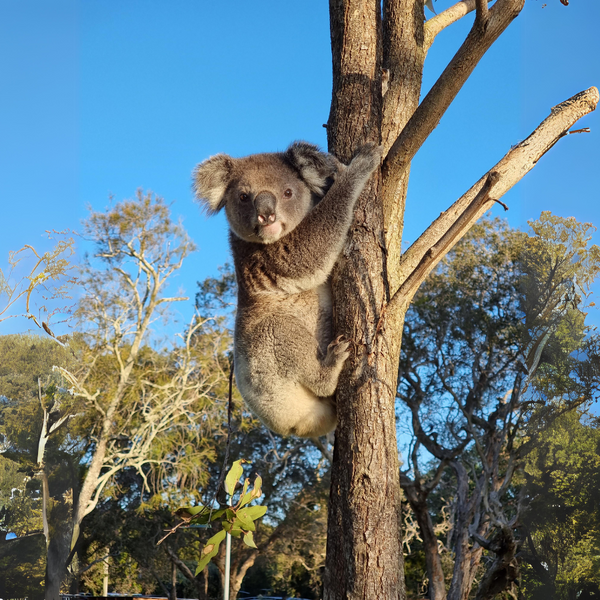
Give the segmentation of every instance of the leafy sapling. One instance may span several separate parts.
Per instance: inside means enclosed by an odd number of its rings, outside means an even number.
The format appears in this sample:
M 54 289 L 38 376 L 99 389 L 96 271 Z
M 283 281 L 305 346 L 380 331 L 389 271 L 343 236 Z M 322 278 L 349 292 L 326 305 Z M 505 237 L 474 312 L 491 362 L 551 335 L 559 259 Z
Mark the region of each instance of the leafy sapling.
M 262 480 L 260 476 L 256 476 L 252 487 L 250 490 L 250 480 L 246 477 L 236 503 L 233 499 L 236 487 L 243 473 L 242 463 L 247 462 L 243 459 L 234 462 L 225 479 L 224 487 L 229 499 L 228 506 L 217 510 L 201 505 L 190 507 L 182 507 L 177 512 L 187 525 L 195 524 L 206 525 L 214 521 L 221 520 L 222 528 L 207 541 L 201 553 L 201 558 L 197 566 L 196 575 L 200 573 L 217 554 L 221 543 L 229 532 L 235 538 L 243 537 L 244 544 L 250 547 L 256 548 L 253 537 L 253 533 L 256 529 L 255 521 L 264 516 L 267 510 L 267 506 L 257 505 L 248 506 L 252 501 L 262 496 Z

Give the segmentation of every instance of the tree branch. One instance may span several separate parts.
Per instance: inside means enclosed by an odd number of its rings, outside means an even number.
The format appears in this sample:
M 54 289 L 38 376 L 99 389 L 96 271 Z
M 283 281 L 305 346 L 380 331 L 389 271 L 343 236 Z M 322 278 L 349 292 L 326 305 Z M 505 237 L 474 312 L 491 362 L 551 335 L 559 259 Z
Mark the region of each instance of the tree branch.
M 568 130 L 576 121 L 596 108 L 599 98 L 598 90 L 594 87 L 580 93 L 552 108 L 550 116 L 541 123 L 529 137 L 514 147 L 487 173 L 446 211 L 441 214 L 403 255 L 400 270 L 402 284 L 388 304 L 386 318 L 390 317 L 397 318 L 397 314 L 405 310 L 417 289 L 425 278 L 443 257 L 484 213 L 492 207 L 494 203 L 528 173 L 542 156 L 556 144 L 558 140 L 568 134 Z
M 427 51 L 431 46 L 437 35 L 444 29 L 462 18 L 476 9 L 476 0 L 463 0 L 425 22 L 425 50 Z
M 184 576 L 190 581 L 194 583 L 198 583 L 198 580 L 188 567 L 168 545 L 165 545 L 165 549 L 171 560 L 179 569 Z
M 487 6 L 483 8 L 484 0 L 476 0 L 478 7 L 478 15 L 470 32 L 462 45 L 414 113 L 390 149 L 383 166 L 384 186 L 383 190 L 384 206 L 394 201 L 398 186 L 417 151 L 440 121 L 443 115 L 475 68 L 481 58 L 522 9 L 525 0 L 497 0 L 488 15 Z
M 481 27 L 485 28 L 487 20 L 489 15 L 488 6 L 488 0 L 476 0 L 476 24 Z

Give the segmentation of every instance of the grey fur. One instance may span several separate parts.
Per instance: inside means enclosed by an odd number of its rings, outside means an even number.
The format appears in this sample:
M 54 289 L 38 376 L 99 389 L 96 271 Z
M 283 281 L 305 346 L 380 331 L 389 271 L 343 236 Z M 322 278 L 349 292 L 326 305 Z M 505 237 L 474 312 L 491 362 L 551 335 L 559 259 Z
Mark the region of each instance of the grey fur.
M 336 413 L 333 398 L 340 372 L 348 356 L 349 342 L 341 336 L 333 340 L 329 276 L 342 249 L 352 220 L 355 203 L 370 176 L 380 163 L 382 149 L 370 143 L 360 148 L 347 167 L 311 144 L 296 142 L 283 153 L 259 154 L 237 159 L 219 153 L 198 165 L 193 175 L 196 197 L 211 215 L 224 207 L 231 228 L 230 239 L 238 286 L 238 302 L 234 342 L 234 360 L 237 385 L 247 405 L 270 429 L 281 434 L 315 438 L 336 428 Z

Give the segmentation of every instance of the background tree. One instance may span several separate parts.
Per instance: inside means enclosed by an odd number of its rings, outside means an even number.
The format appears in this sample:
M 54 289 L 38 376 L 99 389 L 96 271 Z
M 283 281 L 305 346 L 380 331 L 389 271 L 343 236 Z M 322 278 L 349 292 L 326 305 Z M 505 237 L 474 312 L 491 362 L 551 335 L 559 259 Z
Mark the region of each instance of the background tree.
M 50 529 L 45 598 L 57 598 L 67 567 L 77 554 L 83 519 L 95 510 L 108 484 L 113 485 L 115 475 L 128 468 L 135 469 L 149 490 L 148 476 L 176 462 L 188 478 L 198 473 L 202 461 L 210 452 L 209 434 L 214 432 L 211 416 L 213 401 L 227 381 L 227 374 L 219 360 L 227 343 L 220 330 L 210 328 L 210 320 L 195 317 L 174 346 L 162 348 L 152 334 L 155 320 L 169 317 L 167 306 L 184 298 L 164 294 L 170 279 L 194 247 L 181 227 L 171 221 L 168 208 L 162 199 L 140 193 L 136 199 L 118 203 L 103 213 L 92 213 L 84 225 L 85 235 L 95 248 L 94 256 L 87 258 L 81 272 L 82 295 L 78 310 L 80 332 L 69 341 L 69 349 L 76 357 L 67 365 L 60 365 L 54 375 L 62 377 L 70 393 L 58 400 L 57 389 L 45 389 L 48 397 L 45 403 L 36 398 L 40 419 L 21 422 L 31 424 L 27 435 L 41 448 L 44 435 L 43 423 L 47 422 L 49 434 L 54 422 L 69 423 L 67 433 L 57 440 L 57 452 L 67 453 L 76 468 L 68 483 L 63 476 L 61 528 Z M 48 463 L 50 445 L 46 443 L 45 450 L 36 454 L 36 469 Z M 20 448 L 24 445 L 16 439 L 17 423 L 7 429 L 11 443 Z M 22 411 L 26 406 L 18 394 L 11 401 Z M 80 570 L 75 561 L 73 572 Z
M 353 339 L 355 351 L 341 375 L 337 396 L 339 422 L 336 433 L 328 527 L 327 563 L 324 596 L 327 600 L 347 598 L 404 598 L 400 506 L 399 470 L 394 413 L 394 404 L 403 320 L 415 292 L 437 263 L 487 210 L 530 169 L 564 135 L 575 121 L 595 108 L 599 94 L 594 87 L 553 108 L 551 115 L 524 141 L 518 144 L 447 211 L 443 213 L 401 257 L 402 226 L 410 163 L 489 47 L 493 44 L 523 8 L 523 0 L 496 0 L 490 8 L 485 0 L 463 1 L 425 23 L 423 1 L 413 0 L 332 0 L 330 6 L 333 76 L 333 94 L 327 129 L 329 150 L 346 163 L 356 148 L 367 140 L 383 144 L 386 155 L 381 170 L 364 191 L 357 205 L 355 224 L 333 276 L 335 330 Z M 474 9 L 474 25 L 457 53 L 420 103 L 423 66 L 428 50 L 439 32 Z
M 590 225 L 542 214 L 540 221 L 531 222 L 532 235 L 511 231 L 498 221 L 478 223 L 423 285 L 406 317 L 398 396 L 408 410 L 412 437 L 407 467 L 400 479 L 420 528 L 429 579 L 430 598 L 468 598 L 477 576 L 480 580 L 477 598 L 489 598 L 512 587 L 519 574 L 518 547 L 523 543 L 518 531 L 529 498 L 518 482 L 523 462 L 555 418 L 597 398 L 600 373 L 597 369 L 597 337 L 585 327 L 586 295 L 600 268 L 597 246 L 589 246 Z M 443 569 L 436 523 L 442 516 L 439 494 L 452 501 L 450 548 L 453 553 L 452 575 Z
M 64 517 L 73 501 L 72 489 L 78 477 L 78 464 L 66 449 L 71 445 L 66 424 L 73 413 L 72 397 L 59 388 L 61 381 L 53 371 L 53 365 L 67 366 L 73 359 L 71 353 L 48 338 L 15 335 L 0 337 L 0 352 L 5 358 L 0 369 L 0 435 L 2 439 L 3 453 L 0 459 L 21 480 L 10 492 L 5 502 L 2 528 L 20 538 L 37 533 L 45 539 L 44 550 L 37 561 L 52 569 L 57 544 L 65 537 Z M 16 541 L 9 544 L 16 548 L 21 541 Z
M 23 317 L 32 321 L 52 337 L 57 338 L 50 327 L 52 319 L 59 315 L 67 315 L 72 307 L 56 305 L 70 299 L 76 280 L 74 274 L 75 266 L 72 261 L 74 250 L 74 239 L 63 232 L 47 231 L 48 237 L 57 241 L 50 251 L 39 254 L 33 246 L 27 244 L 18 250 L 9 253 L 8 266 L 4 271 L 0 268 L 0 322 L 12 318 Z
M 598 509 L 600 498 L 600 436 L 597 417 L 591 417 L 581 410 L 565 413 L 556 419 L 540 437 L 536 446 L 527 458 L 524 474 L 530 505 L 522 518 L 524 534 L 521 557 L 524 563 L 522 591 L 526 597 L 534 600 L 551 597 L 560 600 L 574 598 L 591 598 L 600 594 L 600 583 L 598 557 L 600 553 L 600 523 Z

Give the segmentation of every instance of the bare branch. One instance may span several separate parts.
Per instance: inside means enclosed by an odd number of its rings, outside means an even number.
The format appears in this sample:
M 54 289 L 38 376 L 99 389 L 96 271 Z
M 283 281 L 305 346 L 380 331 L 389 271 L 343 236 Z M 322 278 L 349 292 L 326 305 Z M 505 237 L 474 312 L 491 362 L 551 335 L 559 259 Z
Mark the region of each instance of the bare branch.
M 523 6 L 525 0 L 498 0 L 487 14 L 487 5 L 483 10 L 483 0 L 478 0 L 481 18 L 477 18 L 469 34 L 462 45 L 412 116 L 390 149 L 383 166 L 384 184 L 383 190 L 384 206 L 395 203 L 395 195 L 413 157 L 433 130 L 485 53 L 519 13 Z
M 476 0 L 462 0 L 439 14 L 425 22 L 425 50 L 429 49 L 437 35 L 444 29 L 462 18 L 476 9 Z
M 476 25 L 485 27 L 485 23 L 487 22 L 489 14 L 488 9 L 488 0 L 476 0 Z
M 423 281 L 435 266 L 466 232 L 479 217 L 481 208 L 490 204 L 490 191 L 498 181 L 500 176 L 496 171 L 491 171 L 487 175 L 484 183 L 475 197 L 438 241 L 428 249 L 414 269 L 404 281 L 388 305 L 388 309 L 391 313 L 396 309 L 396 305 L 402 300 L 402 307 L 407 306 Z
M 189 568 L 177 555 L 169 546 L 165 546 L 167 553 L 172 561 L 179 569 L 186 578 L 190 581 L 196 583 L 197 579 L 196 578 Z
M 417 289 L 425 278 L 443 257 L 462 237 L 479 218 L 502 196 L 519 181 L 556 142 L 567 134 L 569 129 L 576 121 L 596 108 L 599 98 L 598 90 L 594 87 L 580 93 L 552 108 L 550 116 L 542 122 L 530 136 L 509 151 L 502 160 L 498 163 L 447 210 L 441 214 L 403 255 L 400 268 L 402 285 L 389 303 L 386 316 L 396 317 L 395 313 L 405 310 Z

